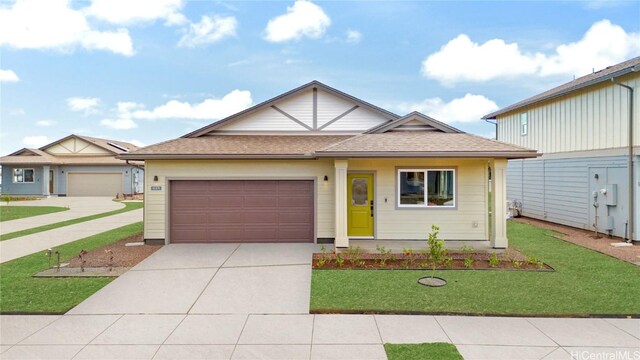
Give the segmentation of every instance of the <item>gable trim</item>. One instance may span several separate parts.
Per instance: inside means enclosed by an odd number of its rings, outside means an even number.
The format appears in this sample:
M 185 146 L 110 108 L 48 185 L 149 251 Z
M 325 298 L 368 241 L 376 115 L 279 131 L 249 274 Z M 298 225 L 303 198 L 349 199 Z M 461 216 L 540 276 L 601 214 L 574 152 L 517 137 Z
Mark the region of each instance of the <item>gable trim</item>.
M 300 125 L 311 131 L 312 130 L 314 130 L 312 128 L 305 124 L 303 122 L 284 111 L 274 105 L 271 105 L 271 109 L 272 108 L 281 114 Z
M 317 128 L 317 130 L 321 130 L 329 126 L 342 118 L 360 107 L 359 105 L 356 105 L 339 115 L 338 116 L 322 125 L 321 127 Z
M 289 91 L 239 112 L 196 130 L 182 136 L 182 138 L 199 137 L 207 133 L 219 128 L 224 125 L 236 120 L 243 116 L 248 115 L 273 105 L 277 102 L 291 97 L 310 88 L 323 90 L 337 97 L 350 102 L 354 102 L 364 108 L 388 118 L 393 119 L 399 118 L 400 116 L 389 111 L 381 108 L 336 89 L 315 80 L 311 82 Z
M 415 111 L 400 118 L 381 125 L 373 128 L 364 133 L 370 134 L 375 133 L 383 133 L 400 126 L 410 121 L 415 119 L 421 122 L 445 133 L 465 133 L 458 129 L 430 117 L 419 112 Z

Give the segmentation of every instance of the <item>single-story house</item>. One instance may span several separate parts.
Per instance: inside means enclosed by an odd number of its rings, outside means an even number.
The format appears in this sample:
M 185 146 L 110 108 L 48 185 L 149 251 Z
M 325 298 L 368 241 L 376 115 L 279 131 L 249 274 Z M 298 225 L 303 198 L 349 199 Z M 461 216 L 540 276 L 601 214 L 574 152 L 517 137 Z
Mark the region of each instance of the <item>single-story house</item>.
M 139 149 L 135 145 L 125 142 L 78 135 L 70 135 L 37 149 L 31 148 L 24 148 L 6 156 L 0 157 L 0 165 L 2 165 L 2 193 L 14 195 L 65 196 L 115 196 L 119 194 L 131 194 L 144 192 L 144 176 L 143 163 L 117 159 L 115 156 Z
M 348 247 L 350 239 L 425 240 L 433 223 L 441 227 L 441 237 L 447 240 L 490 241 L 493 248 L 507 247 L 505 173 L 508 159 L 539 157 L 536 151 L 471 135 L 417 112 L 400 116 L 318 82 L 314 81 L 178 138 L 119 155 L 120 159 L 145 161 L 145 178 L 144 236 L 146 240 L 168 243 L 237 242 L 315 242 L 334 241 L 337 247 Z M 489 166 L 492 170 L 493 211 L 501 216 L 489 216 Z

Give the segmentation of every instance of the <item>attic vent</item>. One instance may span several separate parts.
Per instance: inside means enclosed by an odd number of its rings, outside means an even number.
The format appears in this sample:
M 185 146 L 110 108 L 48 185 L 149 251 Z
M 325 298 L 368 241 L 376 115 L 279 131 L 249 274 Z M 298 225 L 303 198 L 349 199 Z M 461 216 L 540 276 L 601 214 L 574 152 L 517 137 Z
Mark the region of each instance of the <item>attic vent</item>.
M 130 151 L 126 148 L 117 144 L 110 142 L 107 143 L 107 144 L 120 150 L 126 152 Z

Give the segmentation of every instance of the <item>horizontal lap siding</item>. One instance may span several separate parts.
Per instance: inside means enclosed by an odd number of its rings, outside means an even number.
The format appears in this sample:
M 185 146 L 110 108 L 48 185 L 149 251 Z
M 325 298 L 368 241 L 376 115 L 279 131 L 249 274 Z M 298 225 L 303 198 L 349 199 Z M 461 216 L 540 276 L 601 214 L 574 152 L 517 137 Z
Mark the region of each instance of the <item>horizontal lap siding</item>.
M 441 238 L 448 240 L 487 240 L 487 210 L 488 206 L 486 194 L 488 177 L 486 160 L 430 159 L 382 159 L 378 160 L 349 160 L 349 171 L 375 171 L 376 238 L 380 239 L 397 240 L 426 240 L 432 224 L 439 226 Z M 457 167 L 457 193 L 456 197 L 457 209 L 396 209 L 396 167 L 426 168 L 435 167 Z M 478 227 L 473 227 L 473 222 L 477 222 Z
M 334 232 L 334 167 L 333 160 L 257 161 L 250 160 L 242 161 L 218 161 L 214 160 L 200 161 L 164 161 L 157 160 L 146 162 L 145 224 L 145 239 L 165 239 L 165 223 L 168 217 L 166 211 L 167 179 L 197 179 L 208 180 L 237 179 L 241 180 L 260 179 L 316 179 L 317 190 L 315 202 L 317 207 L 316 225 L 317 238 L 334 238 Z M 161 186 L 161 190 L 151 190 L 151 186 Z M 159 178 L 157 183 L 152 180 L 156 174 Z M 329 179 L 328 183 L 323 181 L 325 174 Z

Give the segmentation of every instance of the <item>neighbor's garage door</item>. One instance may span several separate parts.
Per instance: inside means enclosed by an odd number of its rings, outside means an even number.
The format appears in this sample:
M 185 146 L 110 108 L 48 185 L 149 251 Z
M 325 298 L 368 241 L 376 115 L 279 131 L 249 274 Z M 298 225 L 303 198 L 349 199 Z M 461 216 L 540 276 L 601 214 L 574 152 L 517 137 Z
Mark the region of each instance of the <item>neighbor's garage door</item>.
M 284 180 L 239 180 L 220 180 L 194 181 L 171 181 L 170 190 L 170 243 L 251 242 L 314 242 L 314 181 Z
M 114 197 L 118 194 L 123 192 L 123 177 L 122 173 L 99 173 L 67 173 L 67 196 L 109 196 Z

